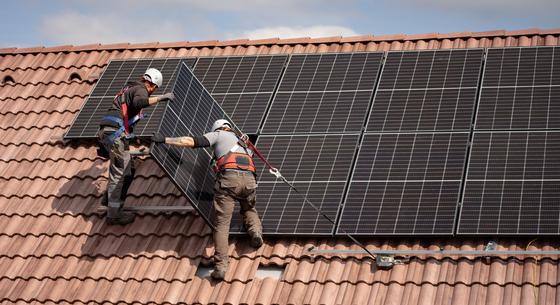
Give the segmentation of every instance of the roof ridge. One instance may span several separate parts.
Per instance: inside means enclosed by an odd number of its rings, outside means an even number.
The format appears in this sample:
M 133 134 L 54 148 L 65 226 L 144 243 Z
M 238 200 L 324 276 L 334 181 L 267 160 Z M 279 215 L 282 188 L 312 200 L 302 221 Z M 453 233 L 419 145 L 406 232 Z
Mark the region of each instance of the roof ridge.
M 48 47 L 40 46 L 21 48 L 14 47 L 0 48 L 0 55 L 11 54 L 46 53 L 92 51 L 115 50 L 169 49 L 180 48 L 213 47 L 244 46 L 275 45 L 308 44 L 346 43 L 367 42 L 392 41 L 407 41 L 437 39 L 469 38 L 517 36 L 542 35 L 560 35 L 560 28 L 551 28 L 547 29 L 535 28 L 524 29 L 511 31 L 501 30 L 496 30 L 472 32 L 433 33 L 409 34 L 370 35 L 342 36 L 310 38 L 311 37 L 279 38 L 275 37 L 266 39 L 258 39 L 252 40 L 243 38 L 239 39 L 225 40 L 192 41 L 133 43 L 120 43 L 104 44 L 100 43 L 81 45 L 65 45 Z

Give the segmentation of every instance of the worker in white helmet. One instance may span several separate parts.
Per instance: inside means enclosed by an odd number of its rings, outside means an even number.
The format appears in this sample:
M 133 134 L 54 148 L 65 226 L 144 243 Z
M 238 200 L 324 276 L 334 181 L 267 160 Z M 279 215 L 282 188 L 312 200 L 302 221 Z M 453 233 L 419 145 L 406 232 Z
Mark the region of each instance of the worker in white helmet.
M 173 93 L 168 93 L 158 96 L 152 96 L 156 89 L 162 86 L 163 78 L 160 71 L 154 68 L 148 68 L 140 81 L 129 82 L 116 95 L 110 108 L 100 122 L 100 129 L 97 135 L 102 153 L 110 159 L 108 186 L 101 204 L 107 205 L 107 223 L 111 225 L 125 225 L 134 221 L 134 214 L 122 211 L 124 201 L 134 174 L 133 163 L 130 158 L 129 143 L 134 138 L 133 127 L 142 117 L 142 109 L 162 101 L 172 101 L 174 97 Z
M 212 147 L 214 156 L 214 169 L 217 179 L 214 187 L 215 229 L 213 236 L 215 251 L 214 257 L 215 268 L 211 275 L 213 279 L 223 280 L 229 264 L 228 251 L 228 245 L 229 229 L 235 203 L 239 202 L 245 226 L 251 239 L 251 245 L 256 248 L 261 247 L 263 243 L 261 222 L 255 207 L 256 201 L 256 193 L 255 166 L 252 157 L 253 153 L 247 146 L 246 142 L 238 137 L 227 120 L 219 119 L 213 125 L 210 132 L 198 137 L 189 137 L 167 138 L 159 134 L 152 136 L 152 142 L 191 148 L 206 147 Z

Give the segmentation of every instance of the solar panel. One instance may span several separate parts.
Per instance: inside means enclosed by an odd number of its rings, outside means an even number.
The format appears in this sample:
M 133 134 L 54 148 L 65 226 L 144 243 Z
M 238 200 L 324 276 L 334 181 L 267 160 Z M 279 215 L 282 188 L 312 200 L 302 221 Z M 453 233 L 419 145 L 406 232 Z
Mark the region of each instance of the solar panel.
M 224 118 L 230 120 L 233 128 L 238 129 L 197 79 L 185 63 L 181 63 L 178 75 L 173 91 L 175 95 L 175 101 L 167 104 L 159 129 L 159 133 L 167 137 L 198 136 L 208 132 L 215 120 Z M 187 196 L 194 207 L 212 228 L 214 215 L 213 196 L 214 175 L 210 167 L 211 153 L 208 149 L 196 149 L 182 148 L 161 144 L 153 145 L 150 152 L 156 161 L 182 192 Z
M 309 200 L 320 207 L 332 220 L 336 219 L 350 172 L 359 139 L 359 134 L 333 134 L 331 135 L 292 135 L 260 136 L 257 143 L 259 151 L 266 156 L 268 161 L 279 169 L 287 180 L 295 184 L 297 189 L 308 196 Z M 301 196 L 293 191 L 285 184 L 268 173 L 268 169 L 260 160 L 256 160 L 258 173 L 257 208 L 259 215 L 263 221 L 264 233 L 271 234 L 332 234 L 335 226 L 317 213 L 312 207 L 305 203 Z M 232 224 L 232 231 L 242 231 L 240 219 L 233 219 Z
M 345 133 L 360 132 L 364 125 L 382 60 L 383 53 L 373 53 L 312 54 L 293 55 L 291 56 L 268 114 L 261 131 L 263 134 L 324 133 Z
M 342 213 L 339 227 L 350 233 L 366 234 L 453 234 L 455 218 L 463 173 L 469 136 L 468 132 L 445 133 L 366 133 L 362 141 Z
M 409 51 L 401 52 L 389 52 L 380 78 L 367 128 L 368 132 L 451 131 L 469 131 L 471 125 L 475 106 L 477 89 L 483 58 L 483 49 L 470 49 L 466 50 Z
M 560 190 L 558 186 L 560 179 L 560 131 L 531 131 L 525 132 L 517 131 L 515 132 L 475 132 L 469 162 L 462 209 L 459 221 L 458 234 L 560 234 L 560 229 Z
M 560 128 L 560 103 L 555 102 L 560 100 L 560 47 L 538 47 L 536 48 L 504 48 L 488 49 L 485 69 L 481 89 L 476 125 L 476 130 L 524 130 Z
M 200 58 L 197 63 L 194 72 L 198 78 L 215 99 L 245 133 L 256 134 L 278 82 L 288 57 L 287 55 L 276 55 L 274 56 L 254 56 L 218 57 Z
M 162 88 L 157 88 L 155 95 L 170 92 L 175 80 L 179 63 L 183 61 L 192 67 L 197 59 L 191 58 L 184 59 L 178 58 L 163 58 L 161 59 L 142 59 L 112 60 L 108 65 L 95 86 L 92 92 L 86 100 L 80 112 L 76 117 L 68 132 L 66 132 L 65 139 L 94 139 L 99 128 L 99 123 L 102 117 L 106 115 L 106 111 L 110 108 L 114 97 L 124 86 L 127 82 L 131 81 L 140 80 L 143 74 L 147 68 L 152 67 L 158 69 L 162 73 L 164 80 Z M 160 104 L 155 106 L 146 108 L 143 112 L 145 118 L 139 122 L 134 131 L 137 136 L 148 136 L 152 134 L 156 131 L 162 116 L 164 105 Z

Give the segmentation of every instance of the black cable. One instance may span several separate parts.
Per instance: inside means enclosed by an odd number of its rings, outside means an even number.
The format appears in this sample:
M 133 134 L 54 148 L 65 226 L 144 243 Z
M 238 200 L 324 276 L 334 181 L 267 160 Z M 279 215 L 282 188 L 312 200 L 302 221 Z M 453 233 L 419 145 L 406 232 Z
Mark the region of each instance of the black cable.
M 334 225 L 336 225 L 335 221 L 334 221 L 327 215 L 322 212 L 317 206 L 307 199 L 307 197 L 303 194 L 297 190 L 297 188 L 290 183 L 281 175 L 280 176 L 280 177 L 284 183 L 285 183 L 299 195 L 304 199 L 304 202 L 308 204 L 315 209 L 318 214 L 322 216 Z M 375 258 L 374 254 L 367 249 L 364 245 L 351 235 L 345 230 L 339 226 L 338 229 L 340 230 L 349 238 L 356 244 L 359 246 L 367 253 L 373 258 L 375 259 Z

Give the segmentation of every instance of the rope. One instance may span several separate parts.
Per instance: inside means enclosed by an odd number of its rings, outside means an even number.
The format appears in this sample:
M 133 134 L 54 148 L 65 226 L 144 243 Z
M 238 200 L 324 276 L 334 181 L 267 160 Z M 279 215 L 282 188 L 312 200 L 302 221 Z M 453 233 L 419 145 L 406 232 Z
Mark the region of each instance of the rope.
M 281 174 L 279 170 L 271 165 L 255 146 L 251 142 L 245 134 L 240 137 L 248 146 L 263 162 L 269 169 L 269 173 L 273 175 L 278 179 L 280 179 L 287 185 L 296 193 L 303 198 L 305 203 L 312 207 L 316 212 L 331 223 L 331 224 L 336 225 L 336 222 L 323 212 L 322 213 L 321 209 L 314 204 L 302 193 L 291 183 Z M 344 229 L 339 226 L 339 230 L 341 231 L 350 239 L 357 245 L 365 251 L 370 256 L 375 259 L 375 255 L 371 252 L 360 242 Z

